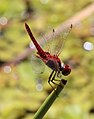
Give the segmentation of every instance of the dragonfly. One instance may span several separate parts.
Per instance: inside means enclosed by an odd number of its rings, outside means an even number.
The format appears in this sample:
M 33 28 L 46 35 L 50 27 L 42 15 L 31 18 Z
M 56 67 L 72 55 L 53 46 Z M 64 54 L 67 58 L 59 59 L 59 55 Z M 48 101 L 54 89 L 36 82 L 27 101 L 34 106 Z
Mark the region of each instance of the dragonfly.
M 61 74 L 65 76 L 69 75 L 71 72 L 71 68 L 68 64 L 64 64 L 59 57 L 60 54 L 58 50 L 58 53 L 54 54 L 52 54 L 49 52 L 44 51 L 35 38 L 32 32 L 31 31 L 31 30 L 28 24 L 26 22 L 25 24 L 25 28 L 30 38 L 35 46 L 37 50 L 37 54 L 39 59 L 41 59 L 51 70 L 52 68 L 52 71 L 48 79 L 48 82 L 51 86 L 52 88 L 52 84 L 56 84 L 55 80 L 56 81 L 60 81 L 56 79 L 56 75 L 60 80 Z M 70 30 L 72 28 L 72 24 L 71 23 Z

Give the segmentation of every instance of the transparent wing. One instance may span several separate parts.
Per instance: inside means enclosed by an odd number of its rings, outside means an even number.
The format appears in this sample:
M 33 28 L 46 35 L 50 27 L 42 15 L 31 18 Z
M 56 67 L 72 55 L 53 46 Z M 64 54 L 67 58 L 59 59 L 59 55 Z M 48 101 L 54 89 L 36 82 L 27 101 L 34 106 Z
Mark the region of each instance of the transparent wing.
M 64 45 L 70 32 L 72 28 L 72 25 L 70 25 L 70 26 L 64 29 L 63 33 L 60 34 L 62 35 L 56 35 L 58 36 L 55 35 L 57 31 L 56 31 L 53 29 L 51 36 L 52 36 L 51 40 L 47 42 L 47 48 L 49 45 L 50 52 L 51 54 L 56 55 L 58 56 L 61 52 L 63 47 L 64 47 Z
M 35 55 L 32 55 L 31 58 L 30 62 L 31 60 L 31 66 L 34 72 L 38 74 L 42 74 L 44 72 L 45 68 L 45 66 L 42 60 Z

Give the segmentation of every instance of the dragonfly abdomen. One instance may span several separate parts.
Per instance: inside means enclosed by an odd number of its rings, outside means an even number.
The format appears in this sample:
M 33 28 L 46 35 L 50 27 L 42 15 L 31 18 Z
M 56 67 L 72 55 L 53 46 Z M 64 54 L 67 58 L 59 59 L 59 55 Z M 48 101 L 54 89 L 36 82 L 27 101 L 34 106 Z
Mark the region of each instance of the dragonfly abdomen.
M 40 46 L 33 35 L 33 34 L 30 29 L 28 25 L 25 23 L 25 27 L 30 37 L 36 48 L 38 52 L 36 53 L 40 55 L 40 57 L 45 58 L 46 58 L 46 55 L 44 51 Z

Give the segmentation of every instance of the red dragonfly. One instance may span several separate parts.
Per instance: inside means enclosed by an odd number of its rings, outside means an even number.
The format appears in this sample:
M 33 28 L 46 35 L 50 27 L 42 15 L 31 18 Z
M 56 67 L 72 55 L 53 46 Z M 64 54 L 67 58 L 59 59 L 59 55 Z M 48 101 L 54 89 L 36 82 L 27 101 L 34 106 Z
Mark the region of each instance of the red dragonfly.
M 59 57 L 58 57 L 60 53 L 55 55 L 56 54 L 53 55 L 49 53 L 51 52 L 45 52 L 40 46 L 36 40 L 29 27 L 27 23 L 25 23 L 25 27 L 27 32 L 30 37 L 30 38 L 35 46 L 37 50 L 38 59 L 39 57 L 48 67 L 52 69 L 52 71 L 49 77 L 48 82 L 51 86 L 51 81 L 53 84 L 57 84 L 54 82 L 58 80 L 55 79 L 56 76 L 60 78 L 60 74 L 63 74 L 65 76 L 69 75 L 71 71 L 71 69 L 69 65 L 67 64 L 62 63 L 62 62 Z M 71 27 L 69 28 L 72 28 L 72 24 Z

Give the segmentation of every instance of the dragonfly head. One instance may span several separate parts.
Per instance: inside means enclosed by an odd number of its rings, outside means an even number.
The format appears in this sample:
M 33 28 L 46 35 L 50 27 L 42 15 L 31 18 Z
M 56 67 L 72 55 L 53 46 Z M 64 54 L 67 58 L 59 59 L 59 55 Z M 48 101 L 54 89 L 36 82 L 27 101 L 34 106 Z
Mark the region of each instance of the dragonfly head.
M 62 68 L 62 74 L 65 76 L 69 75 L 71 71 L 71 69 L 69 65 L 65 64 Z

